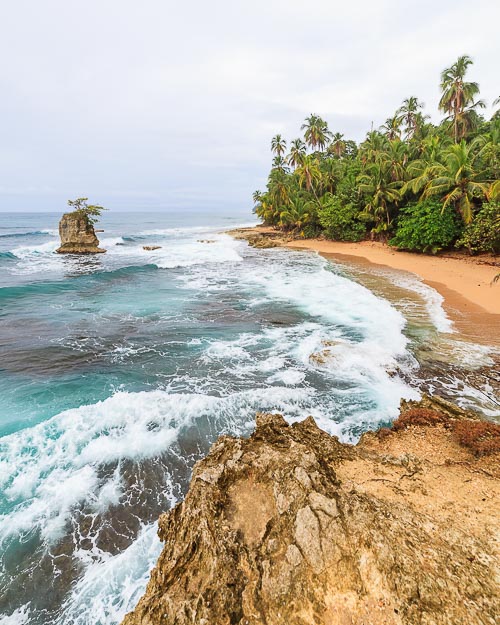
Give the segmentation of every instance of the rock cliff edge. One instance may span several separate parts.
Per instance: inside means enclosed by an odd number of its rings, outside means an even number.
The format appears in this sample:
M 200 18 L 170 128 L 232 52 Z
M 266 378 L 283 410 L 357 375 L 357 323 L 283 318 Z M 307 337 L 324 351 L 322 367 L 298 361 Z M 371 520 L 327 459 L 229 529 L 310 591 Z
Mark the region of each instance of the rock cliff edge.
M 312 418 L 290 425 L 280 415 L 258 414 L 255 433 L 248 439 L 221 436 L 205 459 L 196 464 L 186 499 L 159 519 L 159 534 L 164 546 L 145 593 L 134 610 L 124 618 L 123 625 L 305 625 L 494 624 L 500 612 L 498 518 L 500 427 L 476 419 L 445 404 L 428 401 L 423 404 L 405 404 L 395 427 L 364 435 L 356 447 L 343 444 L 318 428 Z

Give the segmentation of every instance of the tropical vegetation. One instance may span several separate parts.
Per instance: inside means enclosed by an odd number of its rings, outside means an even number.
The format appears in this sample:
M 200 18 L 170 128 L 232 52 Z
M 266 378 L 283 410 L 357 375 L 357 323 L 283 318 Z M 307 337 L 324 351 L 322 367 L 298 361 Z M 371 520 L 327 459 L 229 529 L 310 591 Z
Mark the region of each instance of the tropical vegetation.
M 478 83 L 469 81 L 468 74 L 473 63 L 471 57 L 463 56 L 441 73 L 439 109 L 444 117 L 435 125 L 424 112 L 424 106 L 415 95 L 408 97 L 380 128 L 370 130 L 360 144 L 329 128 L 327 121 L 312 113 L 302 124 L 303 135 L 288 142 L 280 133 L 271 140 L 273 159 L 265 192 L 254 192 L 255 212 L 265 223 L 303 237 L 323 236 L 335 240 L 357 241 L 368 237 L 385 241 L 400 249 L 434 253 L 447 248 L 463 248 L 471 253 L 500 252 L 500 107 L 500 97 L 492 103 L 495 111 L 490 120 L 483 116 L 485 104 L 479 97 L 480 91 Z
M 99 205 L 87 204 L 88 198 L 83 197 L 72 200 L 68 200 L 68 205 L 72 208 L 71 212 L 85 219 L 89 225 L 93 225 L 97 223 L 103 210 L 108 210 Z

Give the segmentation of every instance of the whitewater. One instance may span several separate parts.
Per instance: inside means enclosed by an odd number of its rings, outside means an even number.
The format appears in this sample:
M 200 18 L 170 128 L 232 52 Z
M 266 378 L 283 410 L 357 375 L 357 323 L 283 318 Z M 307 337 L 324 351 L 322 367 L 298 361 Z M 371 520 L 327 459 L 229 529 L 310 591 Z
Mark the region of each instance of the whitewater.
M 108 254 L 89 257 L 57 256 L 57 214 L 0 215 L 0 624 L 115 625 L 131 609 L 143 592 L 161 547 L 156 531 L 157 516 L 183 499 L 194 464 L 221 434 L 249 435 L 257 412 L 280 412 L 291 422 L 312 415 L 323 429 L 347 442 L 355 442 L 363 432 L 388 424 L 397 416 L 400 398 L 417 399 L 423 390 L 439 389 L 453 400 L 493 416 L 498 411 L 486 387 L 466 383 L 471 371 L 476 379 L 492 364 L 493 349 L 470 344 L 458 337 L 444 311 L 440 296 L 414 276 L 401 277 L 382 272 L 368 276 L 344 263 L 326 260 L 314 253 L 278 249 L 256 250 L 224 233 L 230 228 L 255 223 L 248 213 L 182 211 L 152 214 L 107 213 L 102 220 L 101 244 Z M 441 365 L 433 369 L 423 345 L 431 345 Z M 387 285 L 400 290 L 396 300 Z M 151 252 L 142 246 L 162 246 Z

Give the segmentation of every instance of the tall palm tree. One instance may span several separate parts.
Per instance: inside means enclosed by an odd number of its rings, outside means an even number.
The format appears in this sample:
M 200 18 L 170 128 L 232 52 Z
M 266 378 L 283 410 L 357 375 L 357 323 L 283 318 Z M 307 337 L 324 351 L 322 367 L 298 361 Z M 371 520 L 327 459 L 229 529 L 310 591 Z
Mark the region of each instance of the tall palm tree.
M 405 125 L 405 132 L 407 140 L 413 136 L 417 129 L 425 120 L 429 116 L 421 114 L 421 110 L 424 108 L 424 104 L 418 101 L 417 97 L 413 96 L 405 99 L 397 112 L 401 117 L 402 121 Z
M 473 62 L 469 56 L 463 55 L 450 67 L 443 70 L 441 77 L 441 82 L 440 86 L 442 93 L 438 108 L 447 114 L 452 123 L 453 133 L 456 144 L 466 135 L 471 119 L 471 111 L 479 107 L 484 107 L 484 103 L 480 100 L 474 101 L 475 97 L 479 94 L 479 87 L 478 83 L 465 81 L 465 76 L 468 68 Z
M 399 139 L 390 140 L 387 146 L 387 150 L 384 155 L 384 160 L 388 163 L 390 175 L 392 181 L 403 181 L 405 177 L 405 173 L 408 156 L 408 151 L 407 144 Z
M 306 146 L 304 142 L 299 138 L 291 141 L 290 146 L 290 152 L 287 158 L 287 162 L 295 169 L 301 164 L 306 153 Z
M 402 116 L 397 113 L 395 115 L 387 119 L 385 123 L 381 127 L 381 129 L 390 141 L 396 139 L 400 139 L 401 135 L 401 130 Z
M 337 132 L 333 136 L 329 147 L 328 152 L 334 154 L 337 158 L 341 158 L 344 154 L 346 150 L 346 142 L 342 133 Z
M 359 176 L 358 180 L 360 193 L 365 197 L 365 215 L 371 217 L 375 222 L 375 231 L 380 232 L 388 230 L 392 220 L 392 210 L 399 200 L 401 196 L 400 189 L 401 183 L 398 181 L 391 181 L 387 165 L 379 162 L 375 162 L 367 165 L 364 173 Z
M 263 195 L 261 191 L 259 190 L 255 190 L 252 196 L 254 204 L 258 204 L 262 201 Z
M 427 137 L 421 141 L 420 152 L 420 157 L 409 162 L 406 171 L 406 182 L 402 189 L 402 194 L 405 195 L 409 191 L 415 195 L 423 191 L 430 181 L 437 176 L 436 171 L 434 166 L 441 163 L 441 159 L 444 149 L 448 146 L 451 139 L 444 135 L 435 134 Z
M 317 158 L 312 154 L 308 154 L 304 158 L 300 166 L 296 170 L 298 177 L 300 186 L 305 187 L 307 191 L 312 191 L 316 198 L 317 196 L 316 189 L 316 185 L 319 185 L 321 178 L 321 170 L 320 170 Z
M 424 193 L 425 197 L 441 195 L 443 202 L 443 211 L 450 204 L 455 206 L 466 225 L 472 221 L 474 200 L 479 201 L 485 197 L 489 191 L 488 186 L 484 179 L 484 172 L 477 169 L 478 154 L 474 144 L 467 145 L 464 139 L 460 143 L 449 146 L 444 154 L 444 162 L 432 166 L 429 172 L 432 177 L 426 187 Z
M 305 130 L 304 137 L 306 142 L 313 151 L 317 149 L 323 151 L 331 136 L 331 133 L 328 128 L 327 122 L 317 115 L 311 114 L 301 126 L 301 130 Z
M 280 134 L 276 134 L 272 139 L 271 144 L 271 150 L 276 156 L 281 157 L 286 151 L 286 142 Z
M 288 204 L 290 199 L 289 184 L 289 178 L 282 168 L 273 168 L 270 173 L 268 182 L 269 196 L 272 204 L 278 211 Z
M 365 141 L 360 145 L 359 154 L 361 161 L 364 164 L 377 161 L 382 153 L 385 151 L 388 143 L 387 137 L 380 132 L 373 129 L 372 131 L 368 132 Z
M 330 193 L 334 193 L 339 176 L 339 161 L 336 159 L 329 158 L 322 160 L 319 164 L 321 175 L 320 183 L 321 187 L 321 193 L 329 192 Z

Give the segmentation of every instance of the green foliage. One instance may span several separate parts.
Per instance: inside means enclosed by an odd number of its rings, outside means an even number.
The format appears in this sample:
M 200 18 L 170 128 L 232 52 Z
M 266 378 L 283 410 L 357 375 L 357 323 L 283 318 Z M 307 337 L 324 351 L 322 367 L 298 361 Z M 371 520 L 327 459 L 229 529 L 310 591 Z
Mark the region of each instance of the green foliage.
M 444 209 L 439 201 L 429 199 L 416 203 L 412 203 L 401 209 L 395 236 L 389 241 L 389 245 L 405 250 L 435 253 L 444 248 L 450 247 L 460 233 L 460 221 L 454 211 L 449 208 Z
M 340 197 L 328 194 L 322 197 L 321 206 L 318 211 L 319 221 L 325 232 L 326 238 L 342 241 L 360 241 L 366 236 L 366 225 L 359 220 L 359 210 L 353 203 L 343 203 Z
M 85 219 L 89 225 L 93 225 L 98 222 L 98 220 L 101 215 L 102 211 L 107 210 L 103 207 L 99 205 L 91 205 L 87 204 L 88 198 L 78 198 L 75 200 L 68 200 L 68 204 L 73 210 L 72 212 L 77 214 Z
M 476 216 L 473 222 L 467 225 L 461 237 L 456 244 L 457 247 L 464 247 L 468 249 L 471 254 L 482 252 L 500 253 L 500 202 L 494 202 L 484 203 L 482 208 Z
M 463 56 L 441 73 L 441 96 L 439 107 L 446 117 L 437 125 L 431 123 L 422 103 L 414 96 L 408 97 L 378 130 L 371 129 L 359 146 L 340 132 L 331 132 L 326 121 L 314 114 L 308 116 L 301 127 L 303 136 L 288 142 L 279 133 L 270 141 L 273 160 L 265 192 L 254 194 L 255 212 L 268 225 L 294 232 L 299 236 L 311 236 L 314 232 L 341 240 L 358 240 L 366 236 L 366 231 L 385 239 L 392 235 L 394 244 L 405 249 L 435 252 L 454 243 L 464 226 L 468 224 L 463 244 L 473 251 L 497 249 L 498 223 L 488 217 L 490 209 L 483 212 L 487 202 L 500 202 L 500 110 L 488 121 L 480 114 L 479 85 L 467 80 L 473 60 Z

